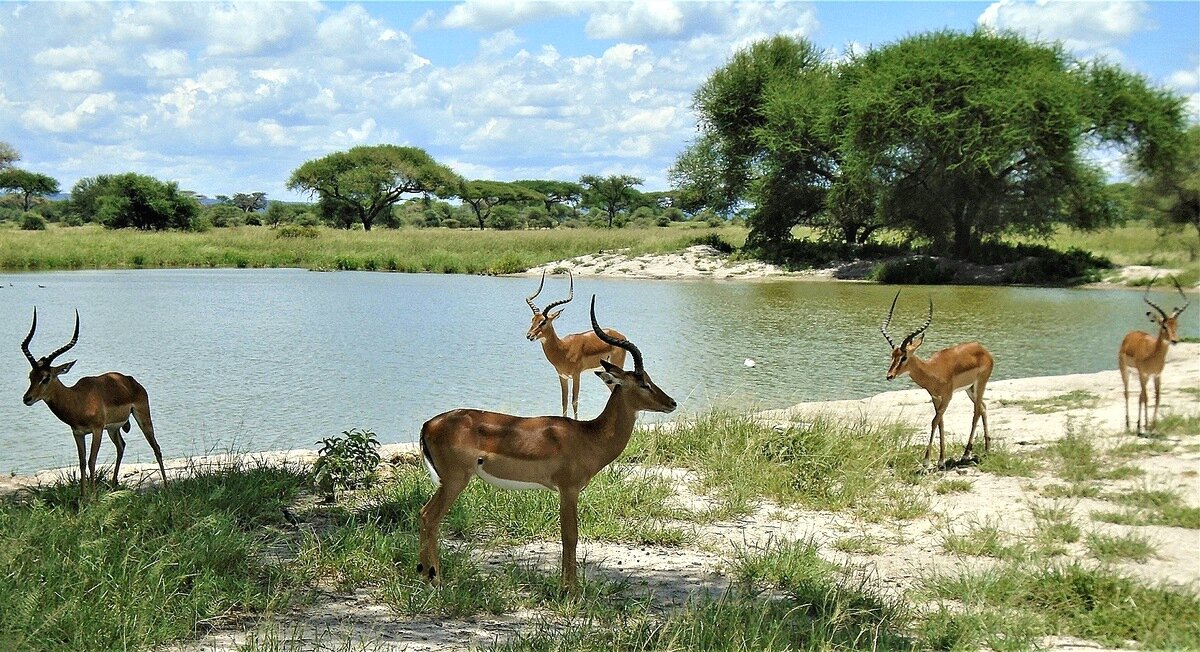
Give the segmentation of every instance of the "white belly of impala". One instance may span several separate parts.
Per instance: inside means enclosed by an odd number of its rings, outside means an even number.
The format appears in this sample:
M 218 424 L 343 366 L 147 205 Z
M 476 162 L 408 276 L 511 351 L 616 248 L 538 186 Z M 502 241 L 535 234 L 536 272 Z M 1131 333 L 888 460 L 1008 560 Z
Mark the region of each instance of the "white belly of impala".
M 527 482 L 496 477 L 486 472 L 483 467 L 483 460 L 482 459 L 477 462 L 475 472 L 477 476 L 489 484 L 496 487 L 504 489 L 522 490 L 543 489 L 548 489 L 544 485 L 537 483 Z

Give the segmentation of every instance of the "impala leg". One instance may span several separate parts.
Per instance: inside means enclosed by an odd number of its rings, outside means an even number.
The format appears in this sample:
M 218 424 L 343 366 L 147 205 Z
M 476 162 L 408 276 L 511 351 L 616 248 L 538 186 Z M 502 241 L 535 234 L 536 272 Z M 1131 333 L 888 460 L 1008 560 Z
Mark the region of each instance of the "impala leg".
M 923 461 L 923 466 L 928 467 L 933 440 L 938 422 L 938 413 L 935 405 L 935 414 L 931 422 L 931 426 L 929 438 Z
M 1147 422 L 1149 417 L 1147 389 L 1147 378 L 1139 372 L 1140 391 L 1138 404 L 1137 423 L 1137 434 L 1141 434 L 1144 432 L 1143 427 Z
M 560 489 L 560 522 L 562 542 L 562 552 L 561 569 L 563 586 L 569 592 L 574 595 L 578 594 L 577 565 L 576 553 L 578 537 L 578 502 L 580 490 L 566 487 Z
M 1147 429 L 1150 432 L 1154 431 L 1157 421 L 1157 414 L 1159 406 L 1161 390 L 1161 376 L 1156 374 L 1153 378 L 1154 385 L 1155 403 L 1153 417 Z
M 116 458 L 113 473 L 113 485 L 114 489 L 118 486 L 119 480 L 119 470 L 126 444 L 120 432 L 120 427 L 107 428 L 108 434 L 116 449 Z
M 564 376 L 559 376 L 561 394 L 562 412 L 562 416 L 566 417 L 568 413 L 568 378 Z
M 420 512 L 420 538 L 419 558 L 417 569 L 418 574 L 435 584 L 439 581 L 440 563 L 438 551 L 438 531 L 440 524 L 453 503 L 465 488 L 471 476 L 455 474 L 442 478 L 442 483 Z
M 1123 387 L 1125 407 L 1125 428 L 1127 432 L 1130 430 L 1130 425 L 1128 405 L 1128 399 L 1129 389 L 1128 385 L 1129 377 L 1129 369 L 1124 363 L 1123 355 L 1119 362 L 1119 366 Z
M 92 432 L 88 462 L 89 479 L 95 486 L 96 480 L 96 463 L 103 432 L 103 428 L 98 428 Z
M 74 433 L 74 437 L 77 449 L 79 466 L 80 498 L 82 498 L 85 492 L 86 472 L 86 460 L 84 444 L 84 433 Z
M 155 456 L 160 472 L 160 474 L 164 487 L 167 482 L 161 449 L 156 439 L 153 425 L 148 406 L 143 410 L 135 407 L 133 410 L 133 416 L 152 450 Z
M 572 403 L 574 418 L 578 421 L 578 409 L 580 385 L 580 374 L 573 374 L 572 383 Z

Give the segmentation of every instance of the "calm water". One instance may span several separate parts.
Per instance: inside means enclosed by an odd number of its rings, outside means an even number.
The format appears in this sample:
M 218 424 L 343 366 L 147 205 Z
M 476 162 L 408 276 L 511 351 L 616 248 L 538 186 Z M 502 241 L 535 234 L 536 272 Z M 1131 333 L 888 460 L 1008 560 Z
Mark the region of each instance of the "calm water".
M 76 464 L 70 431 L 42 405 L 22 405 L 29 367 L 19 349 L 36 304 L 40 325 L 30 350 L 39 357 L 69 341 L 75 307 L 82 314 L 80 343 L 58 361 L 79 360 L 66 382 L 114 369 L 135 376 L 149 390 L 158 438 L 167 458 L 212 451 L 312 448 L 318 439 L 355 427 L 372 429 L 383 442 L 413 441 L 423 420 L 453 407 L 476 407 L 529 415 L 559 413 L 559 384 L 539 345 L 523 338 L 531 316 L 523 298 L 537 286 L 532 279 L 371 273 L 317 273 L 298 270 L 149 270 L 0 274 L 0 424 L 0 473 Z M 600 322 L 621 329 L 643 352 L 648 372 L 689 413 L 714 405 L 780 407 L 807 400 L 859 397 L 913 385 L 906 379 L 889 385 L 884 379 L 890 351 L 877 330 L 896 288 L 857 284 L 793 282 L 681 282 L 582 279 L 558 324 L 560 335 L 588 329 L 587 299 L 596 292 Z M 930 293 L 937 310 L 924 347 L 925 353 L 968 339 L 980 339 L 997 357 L 994 379 L 1115 369 L 1115 347 L 1126 330 L 1149 327 L 1140 292 L 973 287 L 905 288 L 891 329 L 897 340 L 923 321 Z M 581 417 L 594 417 L 607 397 L 601 382 L 590 374 L 582 380 Z M 136 428 L 128 437 L 127 461 L 154 460 Z M 1193 305 L 1182 334 L 1194 336 L 1200 331 L 1199 311 Z M 566 293 L 561 280 L 551 279 L 544 297 Z M 1155 300 L 1168 310 L 1179 301 L 1162 291 Z

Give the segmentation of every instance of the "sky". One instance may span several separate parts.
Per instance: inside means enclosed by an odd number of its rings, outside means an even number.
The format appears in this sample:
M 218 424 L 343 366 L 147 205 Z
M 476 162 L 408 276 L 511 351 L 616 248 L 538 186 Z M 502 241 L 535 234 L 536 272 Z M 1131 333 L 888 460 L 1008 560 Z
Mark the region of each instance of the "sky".
M 285 202 L 309 199 L 285 188 L 289 174 L 304 162 L 358 145 L 393 144 L 420 147 L 468 179 L 577 179 L 584 174 L 630 174 L 644 178 L 643 191 L 668 189 L 667 170 L 696 134 L 693 92 L 738 49 L 775 33 L 805 37 L 837 58 L 938 28 L 968 31 L 979 27 L 1012 30 L 1041 41 L 1058 41 L 1082 59 L 1104 58 L 1186 97 L 1192 122 L 1200 122 L 1200 2 L 1025 2 L 832 2 L 566 1 L 490 0 L 461 2 L 269 3 L 0 2 L 0 139 L 20 151 L 19 167 L 56 177 L 65 193 L 81 178 L 133 171 L 209 196 L 260 191 Z

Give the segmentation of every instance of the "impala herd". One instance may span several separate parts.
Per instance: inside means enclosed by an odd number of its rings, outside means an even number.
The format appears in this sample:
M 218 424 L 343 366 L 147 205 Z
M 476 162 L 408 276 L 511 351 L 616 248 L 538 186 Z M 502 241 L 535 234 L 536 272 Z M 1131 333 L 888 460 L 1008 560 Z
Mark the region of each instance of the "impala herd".
M 544 353 L 559 376 L 563 416 L 522 417 L 474 409 L 455 409 L 435 416 L 422 425 L 419 441 L 421 455 L 437 490 L 420 511 L 420 546 L 417 572 L 432 582 L 439 581 L 438 528 L 449 509 L 474 476 L 505 489 L 547 489 L 559 492 L 563 583 L 570 591 L 577 591 L 578 498 L 591 479 L 620 455 L 628 445 L 639 411 L 671 413 L 678 403 L 655 384 L 645 369 L 641 351 L 618 330 L 601 328 L 596 318 L 594 294 L 590 311 L 592 330 L 559 338 L 553 323 L 573 297 L 573 276 L 569 275 L 569 296 L 539 309 L 533 301 L 544 288 L 545 272 L 536 291 L 525 299 L 533 314 L 526 338 L 541 342 Z M 120 432 L 130 432 L 130 418 L 137 422 L 154 453 L 164 485 L 167 481 L 161 451 L 154 434 L 147 393 L 133 377 L 113 372 L 82 378 L 71 388 L 58 378 L 70 370 L 76 361 L 54 366 L 54 359 L 74 347 L 80 334 L 77 310 L 73 337 L 67 344 L 37 360 L 28 348 L 38 326 L 35 308 L 31 328 L 20 346 L 31 367 L 24 403 L 30 406 L 43 400 L 56 417 L 70 427 L 78 450 L 80 496 L 88 482 L 95 483 L 95 466 L 102 432 L 107 432 L 117 450 L 112 483 L 117 486 L 125 442 Z M 934 434 L 939 434 L 938 468 L 946 467 L 943 415 L 955 390 L 965 389 L 974 406 L 971 428 L 960 463 L 973 461 L 972 446 L 977 424 L 982 421 L 985 453 L 991 446 L 983 393 L 994 366 L 992 356 L 978 341 L 958 344 L 921 359 L 916 354 L 933 319 L 932 297 L 926 322 L 896 345 L 888 331 L 899 295 L 898 290 L 880 330 L 893 351 L 886 377 L 889 381 L 905 373 L 931 396 L 934 412 L 923 463 L 928 465 Z M 1168 346 L 1178 342 L 1178 317 L 1190 303 L 1176 279 L 1171 278 L 1184 303 L 1169 314 L 1149 300 L 1149 284 L 1142 299 L 1155 310 L 1146 314 L 1158 328 L 1157 337 L 1138 330 L 1126 334 L 1117 356 L 1125 394 L 1126 427 L 1129 431 L 1128 382 L 1131 370 L 1136 370 L 1141 387 L 1136 418 L 1137 434 L 1156 425 L 1163 369 Z M 591 369 L 611 390 L 606 405 L 596 419 L 577 420 L 580 374 Z M 1149 415 L 1147 383 L 1152 377 L 1155 391 L 1154 416 Z M 574 418 L 568 418 L 568 379 L 572 384 L 571 402 Z M 626 353 L 633 358 L 633 370 L 623 370 Z M 85 456 L 84 437 L 91 434 L 90 451 Z

